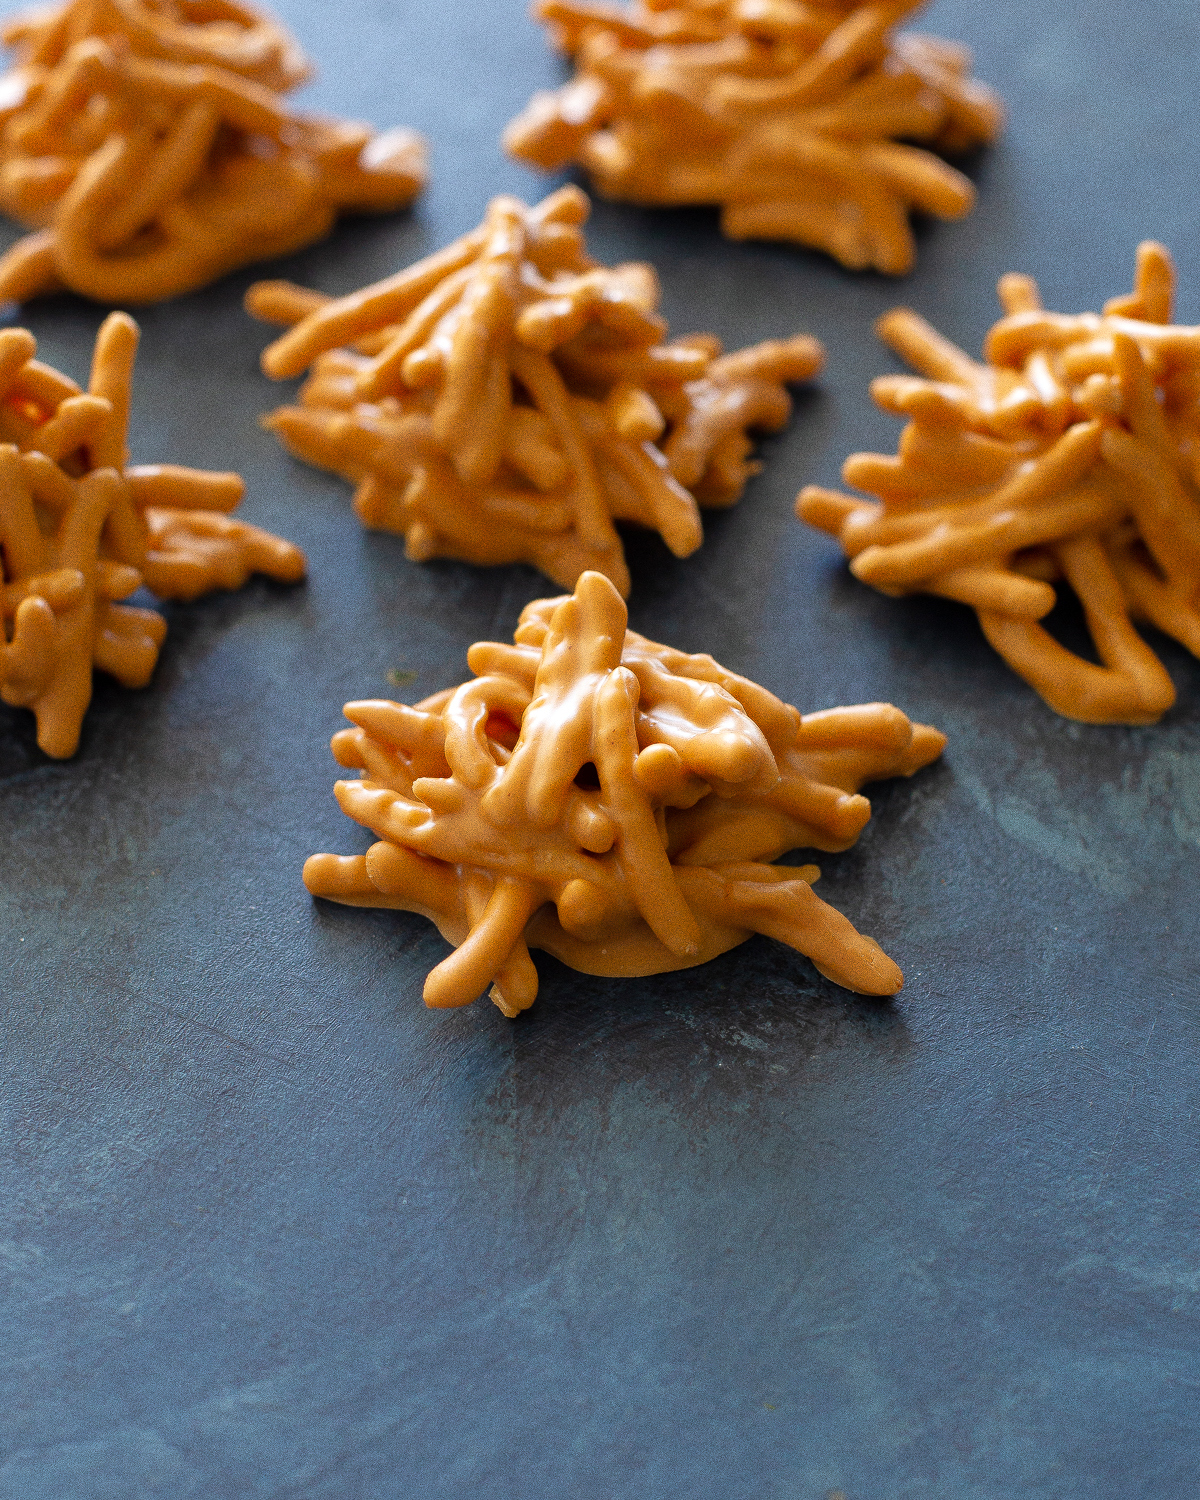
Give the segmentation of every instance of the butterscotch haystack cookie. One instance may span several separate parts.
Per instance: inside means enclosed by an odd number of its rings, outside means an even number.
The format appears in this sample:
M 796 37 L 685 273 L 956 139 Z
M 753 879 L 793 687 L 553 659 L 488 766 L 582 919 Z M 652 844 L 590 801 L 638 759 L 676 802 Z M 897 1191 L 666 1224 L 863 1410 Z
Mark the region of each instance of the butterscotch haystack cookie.
M 789 240 L 828 252 L 848 268 L 900 273 L 911 269 L 915 248 L 907 217 L 913 208 L 952 220 L 969 212 L 975 197 L 970 181 L 931 152 L 958 152 L 995 139 L 1003 125 L 1004 109 L 993 91 L 971 78 L 968 49 L 938 38 L 893 32 L 922 0 L 867 4 L 844 0 L 638 0 L 629 6 L 538 0 L 534 14 L 548 22 L 559 47 L 576 58 L 576 77 L 559 91 L 538 93 L 504 134 L 510 153 L 549 171 L 577 162 L 603 196 L 648 205 L 716 204 L 722 207 L 721 227 L 728 237 Z
M 313 370 L 296 406 L 281 408 L 265 421 L 295 455 L 357 483 L 354 508 L 365 525 L 404 534 L 410 558 L 452 557 L 479 564 L 530 562 L 561 586 L 570 588 L 587 568 L 602 572 L 626 595 L 630 582 L 615 519 L 657 529 L 676 556 L 688 556 L 703 539 L 697 505 L 731 506 L 754 471 L 747 428 L 778 429 L 792 408 L 784 383 L 809 379 L 822 365 L 822 347 L 806 335 L 721 356 L 719 340 L 703 334 L 666 342 L 656 275 L 645 263 L 605 268 L 587 257 L 581 227 L 591 208 L 585 193 L 568 186 L 532 209 L 511 197 L 493 199 L 481 228 L 386 281 L 334 301 L 283 282 L 257 283 L 246 296 L 247 310 L 267 321 L 297 325 L 263 353 L 264 372 L 278 380 Z
M 467 653 L 474 680 L 411 708 L 385 701 L 352 703 L 345 710 L 355 727 L 335 735 L 332 748 L 341 765 L 363 770 L 364 779 L 337 783 L 342 810 L 380 838 L 364 857 L 312 856 L 304 868 L 311 893 L 348 904 L 411 910 L 430 917 L 457 951 L 430 972 L 423 992 L 430 1007 L 469 1004 L 491 983 L 494 1002 L 510 1017 L 533 1003 L 539 983 L 528 949 L 541 947 L 582 972 L 618 976 L 646 975 L 700 964 L 760 931 L 805 953 L 828 978 L 862 994 L 893 995 L 904 977 L 880 947 L 811 892 L 819 869 L 775 866 L 770 862 L 797 846 L 842 851 L 854 842 L 870 817 L 870 804 L 856 790 L 866 781 L 911 774 L 940 755 L 945 737 L 883 703 L 804 715 L 706 656 L 688 656 L 626 630 L 626 607 L 606 577 L 586 572 L 571 596 L 534 602 L 523 611 L 513 646 L 481 642 Z
M 329 232 L 339 211 L 387 211 L 408 204 L 425 182 L 425 146 L 414 132 L 401 129 L 378 135 L 367 125 L 288 113 L 281 94 L 306 76 L 309 68 L 295 43 L 275 20 L 233 0 L 71 0 L 23 14 L 5 25 L 2 39 L 17 52 L 18 64 L 0 83 L 0 209 L 35 230 L 0 259 L 0 300 L 22 300 L 65 288 L 97 300 L 130 304 L 156 301 L 195 289 L 244 264 L 289 253 Z
M 998 290 L 1006 314 L 985 340 L 985 364 L 974 362 L 911 311 L 899 308 L 879 321 L 880 336 L 928 379 L 891 376 L 874 381 L 871 393 L 882 408 L 909 419 L 896 457 L 854 454 L 842 469 L 846 482 L 881 497 L 877 504 L 809 486 L 796 503 L 801 518 L 841 539 L 856 576 L 893 596 L 921 590 L 961 601 L 975 609 L 988 641 L 1057 713 L 1088 722 L 1152 723 L 1174 702 L 1175 690 L 1164 667 L 1131 622 L 1145 620 L 1200 654 L 1200 329 L 1170 325 L 1174 272 L 1166 249 L 1149 241 L 1139 248 L 1134 293 L 1108 302 L 1104 314 L 1061 315 L 1043 311 L 1037 285 L 1025 275 L 1004 276 Z M 1038 623 L 1053 607 L 1061 581 L 1080 597 L 1101 666 L 1070 653 Z
M 34 358 L 36 340 L 22 328 L 0 331 L 0 592 L 4 628 L 0 638 L 0 699 L 35 712 L 42 751 L 59 758 L 74 754 L 92 690 L 93 666 L 109 672 L 125 687 L 145 687 L 153 671 L 167 626 L 160 613 L 119 603 L 144 585 L 162 598 L 190 600 L 209 590 L 239 588 L 254 571 L 291 583 L 303 577 L 306 561 L 296 546 L 229 517 L 244 492 L 240 476 L 161 465 L 127 467 L 126 437 L 131 376 L 138 340 L 138 326 L 124 313 L 113 313 L 99 330 L 88 391 Z

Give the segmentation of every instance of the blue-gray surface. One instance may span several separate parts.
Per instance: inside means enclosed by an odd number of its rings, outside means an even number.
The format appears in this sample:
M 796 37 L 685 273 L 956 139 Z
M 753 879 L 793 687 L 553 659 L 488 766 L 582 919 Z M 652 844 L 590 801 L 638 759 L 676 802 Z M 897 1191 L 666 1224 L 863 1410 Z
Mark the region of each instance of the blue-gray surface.
M 875 820 L 855 851 L 824 861 L 823 893 L 900 959 L 909 981 L 898 1004 L 859 1001 L 825 983 L 795 954 L 758 939 L 702 970 L 641 983 L 587 979 L 541 959 L 542 998 L 516 1025 L 487 1006 L 434 1015 L 420 1005 L 422 974 L 446 950 L 422 919 L 313 905 L 298 883 L 306 854 L 366 846 L 333 804 L 327 743 L 345 699 L 388 694 L 388 669 L 416 669 L 415 697 L 460 679 L 469 642 L 505 636 L 542 583 L 531 570 L 409 564 L 398 539 L 361 532 L 341 482 L 291 462 L 252 420 L 281 397 L 256 371 L 266 332 L 238 311 L 251 272 L 143 316 L 133 453 L 246 473 L 246 514 L 307 548 L 312 581 L 178 605 L 153 686 L 136 694 L 100 681 L 77 760 L 51 765 L 35 749 L 29 715 L 0 709 L 0 975 L 5 1003 L 0 1180 L 0 1492 L 6 1500 L 465 1497 L 499 1500 L 817 1500 L 1191 1498 L 1200 1492 L 1200 998 L 1195 957 L 1200 849 L 1200 663 L 1158 639 L 1181 699 L 1156 729 L 1086 728 L 1056 718 L 989 652 L 968 612 L 929 600 L 889 601 L 849 579 L 831 542 L 796 525 L 789 504 L 801 481 L 833 483 L 845 452 L 895 442 L 865 386 L 895 363 L 872 339 L 872 317 L 902 299 L 973 348 L 994 316 L 994 278 L 1009 268 L 1037 273 L 1052 307 L 1086 309 L 1127 288 L 1136 242 L 1153 235 L 1173 246 L 1181 269 L 1181 321 L 1200 321 L 1194 126 L 1197 11 L 1177 0 L 1116 0 L 1103 6 L 945 0 L 927 12 L 929 28 L 967 40 L 1012 107 L 1007 138 L 975 163 L 980 207 L 966 222 L 923 229 L 919 269 L 899 286 L 788 248 L 723 243 L 711 214 L 597 209 L 597 253 L 658 262 L 673 328 L 712 327 L 736 344 L 800 327 L 827 340 L 830 365 L 737 509 L 710 522 L 703 551 L 678 564 L 653 539 L 633 542 L 635 628 L 720 659 L 807 708 L 886 697 L 951 735 L 943 764 L 878 791 Z M 475 223 L 491 191 L 540 192 L 538 180 L 498 155 L 499 127 L 560 69 L 519 1 L 292 0 L 281 10 L 323 67 L 313 104 L 428 131 L 435 149 L 433 187 L 411 214 L 349 224 L 280 273 L 338 292 L 385 273 Z M 62 297 L 27 309 L 46 359 L 81 375 L 102 310 Z

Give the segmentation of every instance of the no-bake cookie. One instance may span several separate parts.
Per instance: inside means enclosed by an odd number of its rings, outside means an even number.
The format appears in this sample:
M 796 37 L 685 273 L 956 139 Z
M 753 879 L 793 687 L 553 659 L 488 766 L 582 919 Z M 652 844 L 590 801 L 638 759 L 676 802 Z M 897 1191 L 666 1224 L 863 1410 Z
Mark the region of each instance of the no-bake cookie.
M 124 313 L 113 313 L 99 331 L 88 390 L 34 358 L 37 343 L 23 328 L 0 331 L 0 596 L 4 628 L 0 634 L 0 699 L 36 714 L 40 748 L 55 758 L 74 755 L 92 691 L 93 667 L 109 672 L 126 688 L 147 685 L 168 626 L 159 612 L 120 603 L 144 585 L 162 598 L 190 600 L 209 590 L 238 588 L 256 571 L 289 583 L 304 576 L 304 556 L 294 545 L 228 516 L 240 501 L 244 486 L 238 474 L 197 471 L 170 465 L 128 466 L 126 444 L 131 375 L 138 341 L 138 326 Z
M 247 293 L 247 309 L 264 320 L 296 325 L 262 355 L 265 373 L 280 380 L 312 370 L 295 406 L 280 408 L 265 421 L 294 454 L 356 483 L 355 510 L 365 525 L 402 533 L 410 558 L 454 557 L 482 565 L 529 561 L 562 587 L 571 588 L 586 569 L 602 572 L 626 595 L 631 584 L 615 520 L 656 528 L 676 556 L 690 555 L 703 539 L 698 506 L 731 506 L 755 469 L 747 429 L 777 430 L 792 409 L 784 383 L 808 379 L 823 362 L 820 344 L 804 335 L 722 355 L 718 339 L 704 334 L 667 341 L 656 275 L 648 264 L 601 267 L 586 254 L 582 231 L 590 206 L 580 189 L 567 186 L 533 209 L 510 197 L 494 199 L 480 228 L 392 278 L 336 300 L 281 282 L 258 283 Z
M 424 999 L 434 1008 L 469 1004 L 490 985 L 493 1001 L 510 1017 L 534 1003 L 539 980 L 528 949 L 541 947 L 583 973 L 619 976 L 647 975 L 700 964 L 760 932 L 806 953 L 825 976 L 859 993 L 893 995 L 904 980 L 894 961 L 811 890 L 819 869 L 771 863 L 792 848 L 847 849 L 871 816 L 858 788 L 867 781 L 913 773 L 940 755 L 945 736 L 883 703 L 804 714 L 706 656 L 686 655 L 627 631 L 627 609 L 608 578 L 586 572 L 571 596 L 534 602 L 523 611 L 514 644 L 478 643 L 467 655 L 475 679 L 410 707 L 386 701 L 352 702 L 345 710 L 353 725 L 332 740 L 336 759 L 363 776 L 336 786 L 340 807 L 379 839 L 365 856 L 315 855 L 306 862 L 304 880 L 312 894 L 345 904 L 411 910 L 428 916 L 457 950 L 427 976 Z
M 1045 311 L 1033 279 L 1015 274 L 1001 278 L 998 295 L 1006 314 L 991 330 L 978 364 L 906 308 L 887 314 L 877 327 L 881 337 L 926 379 L 891 375 L 874 381 L 871 394 L 883 409 L 908 419 L 896 457 L 866 453 L 850 456 L 842 471 L 847 483 L 880 497 L 876 502 L 808 486 L 796 502 L 800 518 L 840 538 L 855 576 L 894 596 L 923 590 L 974 607 L 987 640 L 1057 713 L 1086 722 L 1152 723 L 1175 701 L 1169 674 L 1133 622 L 1151 623 L 1200 657 L 1200 328 L 1172 325 L 1173 269 L 1167 250 L 1149 241 L 1139 247 L 1134 291 L 1107 303 L 1103 314 L 1066 315 Z M 1083 604 L 1099 665 L 1070 652 L 1041 623 L 1065 582 Z
M 193 290 L 244 264 L 288 253 L 327 234 L 340 211 L 386 211 L 408 204 L 425 182 L 425 146 L 413 131 L 401 129 L 378 135 L 367 125 L 289 113 L 281 96 L 309 71 L 297 46 L 277 22 L 233 0 L 69 0 L 60 6 L 23 13 L 5 25 L 2 38 L 17 51 L 18 65 L 0 80 L 0 209 L 34 230 L 0 259 L 0 298 L 19 301 L 66 288 L 99 301 L 129 305 L 155 301 Z
M 901 274 L 915 259 L 908 214 L 914 209 L 952 220 L 967 213 L 975 200 L 971 182 L 933 152 L 959 152 L 997 138 L 1004 111 L 995 92 L 970 77 L 971 54 L 957 43 L 893 30 L 921 0 L 866 4 L 844 0 L 640 0 L 629 7 L 581 0 L 539 0 L 534 9 L 578 69 L 572 81 L 557 91 L 538 93 L 505 133 L 505 146 L 513 155 L 549 171 L 577 162 L 603 196 L 649 205 L 720 204 L 722 229 L 729 237 L 789 240 L 825 251 L 848 267 Z

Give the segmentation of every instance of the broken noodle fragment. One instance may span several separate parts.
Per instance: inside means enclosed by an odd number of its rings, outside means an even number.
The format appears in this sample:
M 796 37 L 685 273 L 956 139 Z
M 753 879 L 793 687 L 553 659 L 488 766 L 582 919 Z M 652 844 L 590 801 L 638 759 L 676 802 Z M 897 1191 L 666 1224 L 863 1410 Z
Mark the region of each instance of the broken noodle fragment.
M 35 713 L 41 750 L 57 758 L 74 755 L 91 693 L 94 666 L 111 673 L 124 687 L 144 687 L 153 672 L 167 625 L 158 612 L 121 603 L 144 585 L 163 598 L 190 600 L 215 588 L 237 589 L 256 571 L 288 583 L 304 577 L 305 559 L 296 546 L 230 517 L 245 489 L 239 476 L 164 465 L 128 466 L 126 444 L 131 378 L 138 340 L 138 325 L 125 313 L 112 313 L 98 331 L 88 391 L 35 358 L 36 342 L 24 328 L 0 332 L 0 700 Z
M 830 980 L 863 994 L 893 995 L 902 987 L 902 973 L 874 942 L 812 893 L 819 869 L 771 863 L 798 846 L 842 851 L 855 842 L 871 813 L 858 788 L 867 781 L 913 773 L 939 756 L 946 738 L 884 703 L 805 714 L 704 656 L 685 655 L 627 630 L 627 610 L 609 579 L 589 571 L 570 596 L 533 602 L 523 611 L 513 645 L 477 643 L 467 655 L 475 679 L 410 707 L 382 700 L 347 704 L 352 727 L 334 735 L 338 763 L 362 774 L 335 787 L 340 807 L 379 839 L 364 856 L 314 855 L 304 867 L 309 892 L 344 904 L 411 910 L 429 917 L 456 950 L 427 976 L 424 999 L 432 1008 L 470 1004 L 490 985 L 493 1001 L 510 1017 L 533 1004 L 539 983 L 528 949 L 541 947 L 581 972 L 614 976 L 647 975 L 700 964 L 760 932 L 797 948 Z
M 22 13 L 5 25 L 2 38 L 17 51 L 18 65 L 0 81 L 0 208 L 34 230 L 0 258 L 0 299 L 20 301 L 66 288 L 99 301 L 133 304 L 156 301 L 199 288 L 238 266 L 291 252 L 327 234 L 340 211 L 388 211 L 410 203 L 426 179 L 424 145 L 414 132 L 402 129 L 378 135 L 367 125 L 288 113 L 281 95 L 308 75 L 308 64 L 286 31 L 272 19 L 232 0 L 68 0 L 59 6 Z
M 294 326 L 263 353 L 263 369 L 276 380 L 311 372 L 295 406 L 278 409 L 265 422 L 294 454 L 356 483 L 355 510 L 366 526 L 403 533 L 410 558 L 452 557 L 479 564 L 530 562 L 562 587 L 571 588 L 586 569 L 602 572 L 626 595 L 631 584 L 615 520 L 631 521 L 658 531 L 675 556 L 689 555 L 702 541 L 699 505 L 730 506 L 755 470 L 747 429 L 778 430 L 792 409 L 784 384 L 811 378 L 823 362 L 820 344 L 804 335 L 723 355 L 717 338 L 701 334 L 666 342 L 656 275 L 648 264 L 601 267 L 586 254 L 582 228 L 591 207 L 585 193 L 567 186 L 532 209 L 510 196 L 494 199 L 480 228 L 387 280 L 336 300 L 281 282 L 258 283 L 246 295 L 247 310 L 264 320 Z
M 538 93 L 504 134 L 508 152 L 547 171 L 578 163 L 601 195 L 647 205 L 720 204 L 722 229 L 728 237 L 789 240 L 825 251 L 848 267 L 897 274 L 910 269 L 916 252 L 908 218 L 913 209 L 951 220 L 966 215 L 975 201 L 972 183 L 933 152 L 960 152 L 995 139 L 1003 126 L 1004 108 L 993 91 L 970 77 L 970 51 L 936 37 L 893 32 L 922 0 L 639 0 L 628 6 L 579 0 L 539 0 L 534 9 L 576 64 L 576 76 L 558 91 Z
M 1006 315 L 991 329 L 978 364 L 906 308 L 880 319 L 879 336 L 925 377 L 885 376 L 872 383 L 872 395 L 883 409 L 908 419 L 896 456 L 853 454 L 842 469 L 846 482 L 880 497 L 874 502 L 809 486 L 796 502 L 800 518 L 840 539 L 857 577 L 894 596 L 923 590 L 974 607 L 987 640 L 1057 713 L 1089 723 L 1154 723 L 1176 699 L 1171 677 L 1133 622 L 1151 623 L 1200 657 L 1200 328 L 1171 324 L 1175 272 L 1165 247 L 1147 241 L 1139 247 L 1134 291 L 1107 303 L 1103 315 L 1045 312 L 1035 281 L 1014 273 L 1001 278 L 998 294 Z M 1038 622 L 1053 609 L 1061 583 L 1070 586 L 1082 604 L 1099 664 L 1071 653 Z

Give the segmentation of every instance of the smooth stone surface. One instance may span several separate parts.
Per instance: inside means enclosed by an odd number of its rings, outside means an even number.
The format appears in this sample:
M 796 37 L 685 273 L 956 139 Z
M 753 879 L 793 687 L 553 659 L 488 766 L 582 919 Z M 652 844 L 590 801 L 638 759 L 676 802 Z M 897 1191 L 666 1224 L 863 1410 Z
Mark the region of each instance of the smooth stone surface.
M 1194 134 L 1198 16 L 1176 0 L 932 5 L 917 24 L 968 43 L 1012 110 L 1007 137 L 972 163 L 981 200 L 963 223 L 923 225 L 918 270 L 902 283 L 847 273 L 815 253 L 721 241 L 713 214 L 597 205 L 591 236 L 598 257 L 655 260 L 673 329 L 713 328 L 734 345 L 803 328 L 827 341 L 829 365 L 735 511 L 708 519 L 702 552 L 678 563 L 654 537 L 632 538 L 634 627 L 752 676 L 805 709 L 886 698 L 951 736 L 941 765 L 876 791 L 874 819 L 854 851 L 822 859 L 821 892 L 898 958 L 909 982 L 894 1005 L 853 999 L 785 948 L 757 939 L 703 969 L 641 982 L 591 980 L 540 956 L 541 999 L 516 1025 L 485 1003 L 448 1015 L 424 1010 L 420 984 L 446 947 L 423 919 L 313 904 L 298 877 L 311 851 L 359 852 L 370 840 L 336 810 L 327 743 L 347 698 L 425 695 L 462 678 L 471 641 L 508 636 L 525 601 L 550 591 L 532 570 L 407 563 L 400 539 L 361 531 L 342 482 L 292 462 L 253 419 L 288 396 L 257 373 L 268 331 L 239 311 L 249 281 L 277 273 L 339 293 L 394 270 L 476 223 L 490 194 L 553 187 L 498 155 L 499 128 L 562 69 L 520 1 L 290 0 L 279 8 L 322 68 L 310 106 L 423 129 L 433 139 L 434 185 L 408 215 L 345 223 L 325 245 L 141 314 L 133 456 L 243 471 L 246 514 L 307 548 L 312 577 L 297 590 L 264 584 L 167 609 L 171 629 L 152 686 L 134 694 L 100 678 L 77 760 L 53 765 L 36 750 L 31 716 L 0 707 L 0 1270 L 0 1495 L 6 1500 L 425 1500 L 818 1500 L 839 1489 L 850 1500 L 1182 1500 L 1200 1493 L 1200 984 L 1200 663 L 1158 638 L 1180 701 L 1156 729 L 1088 728 L 1054 717 L 986 646 L 969 611 L 928 599 L 889 601 L 852 580 L 831 541 L 796 524 L 790 502 L 802 482 L 834 483 L 848 451 L 893 448 L 899 426 L 871 407 L 868 380 L 898 365 L 871 335 L 874 316 L 903 300 L 973 350 L 995 317 L 994 281 L 1009 268 L 1036 274 L 1052 307 L 1080 311 L 1128 288 L 1137 241 L 1154 235 L 1177 254 L 1181 321 L 1200 322 Z M 26 310 L 43 358 L 79 377 L 104 310 L 64 296 Z

